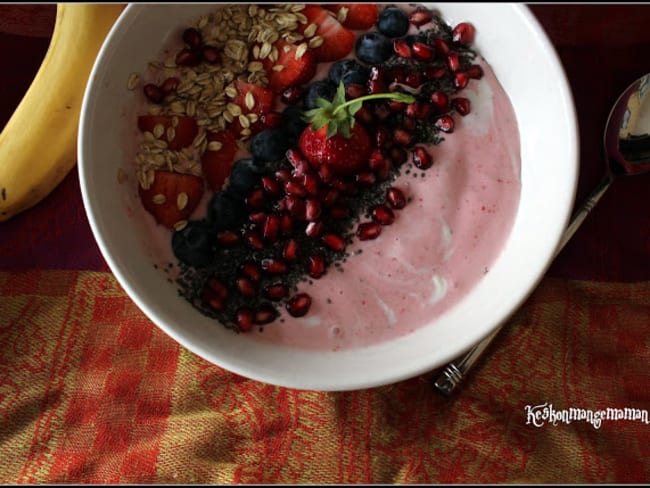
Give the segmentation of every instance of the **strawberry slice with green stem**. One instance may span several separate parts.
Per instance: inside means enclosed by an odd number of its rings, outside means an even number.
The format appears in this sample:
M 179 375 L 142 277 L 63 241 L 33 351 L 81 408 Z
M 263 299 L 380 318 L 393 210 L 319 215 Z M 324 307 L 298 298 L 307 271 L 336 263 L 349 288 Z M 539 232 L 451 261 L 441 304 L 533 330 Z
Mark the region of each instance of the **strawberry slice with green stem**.
M 168 143 L 168 148 L 172 150 L 179 150 L 185 147 L 189 147 L 193 142 L 198 133 L 198 126 L 196 121 L 193 117 L 187 116 L 157 115 L 140 115 L 137 120 L 137 124 L 140 131 L 154 133 L 154 130 L 157 125 L 161 125 L 164 131 L 160 138 Z M 173 138 L 169 138 L 170 133 L 169 128 L 173 128 Z
M 144 190 L 139 184 L 139 194 L 143 207 L 153 216 L 157 223 L 172 229 L 177 222 L 187 220 L 199 204 L 204 192 L 204 181 L 200 176 L 178 173 L 165 170 L 157 170 L 153 181 L 149 188 Z
M 312 24 L 318 26 L 314 35 L 323 38 L 323 43 L 316 48 L 310 49 L 315 55 L 317 62 L 327 62 L 336 61 L 345 57 L 352 52 L 356 38 L 354 33 L 339 23 L 332 12 L 322 7 L 313 4 L 309 4 L 300 12 L 307 17 L 308 21 L 301 28 L 303 33 Z
M 411 95 L 399 92 L 371 94 L 346 101 L 345 86 L 340 82 L 335 96 L 331 102 L 322 98 L 316 100 L 318 107 L 307 111 L 305 115 L 310 124 L 301 134 L 298 144 L 300 150 L 309 163 L 314 167 L 318 167 L 323 164 L 328 165 L 333 173 L 340 175 L 349 175 L 363 170 L 367 165 L 371 150 L 370 139 L 366 130 L 362 125 L 356 123 L 354 115 L 361 109 L 364 101 L 379 99 L 388 99 L 403 103 L 413 103 L 416 99 Z

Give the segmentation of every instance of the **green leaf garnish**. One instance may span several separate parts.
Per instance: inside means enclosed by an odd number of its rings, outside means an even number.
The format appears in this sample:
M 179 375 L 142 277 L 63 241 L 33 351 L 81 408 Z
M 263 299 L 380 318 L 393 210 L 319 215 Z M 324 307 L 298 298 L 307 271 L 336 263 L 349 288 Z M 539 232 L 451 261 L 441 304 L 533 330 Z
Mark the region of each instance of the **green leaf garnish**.
M 345 99 L 345 88 L 342 82 L 338 86 L 335 96 L 331 102 L 323 98 L 319 98 L 315 101 L 318 107 L 307 111 L 304 115 L 304 120 L 312 125 L 312 130 L 316 131 L 327 125 L 326 137 L 329 138 L 339 133 L 346 138 L 351 138 L 351 129 L 354 127 L 355 119 L 354 115 L 360 110 L 364 101 L 378 99 L 388 99 L 404 103 L 411 103 L 415 102 L 415 97 L 406 93 L 398 92 L 372 94 L 349 100 Z

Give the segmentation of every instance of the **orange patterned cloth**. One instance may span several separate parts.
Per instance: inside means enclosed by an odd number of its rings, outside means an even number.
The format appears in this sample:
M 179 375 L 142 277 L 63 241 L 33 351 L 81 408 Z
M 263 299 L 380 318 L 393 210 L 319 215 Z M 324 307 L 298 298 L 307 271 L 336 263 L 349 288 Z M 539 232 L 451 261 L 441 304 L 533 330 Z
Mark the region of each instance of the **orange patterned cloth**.
M 490 483 L 643 482 L 650 474 L 650 426 L 641 420 L 605 420 L 599 425 L 581 419 L 567 424 L 560 413 L 570 408 L 593 410 L 612 408 L 648 409 L 650 403 L 650 381 L 647 370 L 650 359 L 650 282 L 634 284 L 597 283 L 546 278 L 510 323 L 460 391 L 447 400 L 432 391 L 431 374 L 375 389 L 335 393 L 301 391 L 271 386 L 234 375 L 195 356 L 157 329 L 123 292 L 111 273 L 79 271 L 0 272 L 0 365 L 0 483 L 202 483 L 217 484 Z M 551 404 L 557 422 L 535 426 L 529 413 Z

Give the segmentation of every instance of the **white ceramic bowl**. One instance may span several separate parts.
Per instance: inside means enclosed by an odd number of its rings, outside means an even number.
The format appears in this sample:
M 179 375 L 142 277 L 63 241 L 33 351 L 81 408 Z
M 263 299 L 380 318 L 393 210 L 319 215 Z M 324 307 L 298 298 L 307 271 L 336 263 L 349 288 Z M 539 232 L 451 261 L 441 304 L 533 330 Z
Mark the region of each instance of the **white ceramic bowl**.
M 152 322 L 185 347 L 209 361 L 235 373 L 264 382 L 292 388 L 337 391 L 372 387 L 400 381 L 442 366 L 486 336 L 517 309 L 536 286 L 550 264 L 572 208 L 578 172 L 578 134 L 573 102 L 567 79 L 552 45 L 531 12 L 522 4 L 474 4 L 448 3 L 434 5 L 449 24 L 470 20 L 477 28 L 476 49 L 487 59 L 510 98 L 517 117 L 521 140 L 521 199 L 514 226 L 503 251 L 487 275 L 464 300 L 432 324 L 402 338 L 360 350 L 315 353 L 311 351 L 291 350 L 247 340 L 196 312 L 152 266 L 142 244 L 147 238 L 138 222 L 127 215 L 125 193 L 133 190 L 117 183 L 116 173 L 125 155 L 125 117 L 132 109 L 124 87 L 130 72 L 138 72 L 159 54 L 161 46 L 180 25 L 187 25 L 215 6 L 209 4 L 129 5 L 115 24 L 97 58 L 83 102 L 78 152 L 80 180 L 85 208 L 95 237 L 106 260 L 122 287 Z

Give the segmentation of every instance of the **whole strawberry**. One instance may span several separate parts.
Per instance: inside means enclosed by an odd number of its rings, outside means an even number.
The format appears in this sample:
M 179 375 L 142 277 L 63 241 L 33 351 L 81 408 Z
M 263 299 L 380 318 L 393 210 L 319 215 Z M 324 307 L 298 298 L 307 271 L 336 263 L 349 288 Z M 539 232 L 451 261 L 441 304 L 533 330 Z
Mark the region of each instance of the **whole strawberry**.
M 397 92 L 367 95 L 356 99 L 346 100 L 344 84 L 340 83 L 335 96 L 331 102 L 321 98 L 317 100 L 318 108 L 313 109 L 306 112 L 307 120 L 311 122 L 301 135 L 298 142 L 298 146 L 305 159 L 314 167 L 318 167 L 324 164 L 328 165 L 334 174 L 342 176 L 358 173 L 366 167 L 372 150 L 370 138 L 365 128 L 361 125 L 356 123 L 354 115 L 361 107 L 365 100 L 381 98 L 387 98 L 406 103 L 412 103 L 415 99 L 410 95 Z
M 312 130 L 313 124 L 303 131 L 299 140 L 299 149 L 312 166 L 317 167 L 323 164 L 329 165 L 333 174 L 342 175 L 349 175 L 362 171 L 367 165 L 371 150 L 369 134 L 360 124 L 355 124 L 350 131 L 350 137 L 348 138 L 339 133 L 327 138 L 327 125 L 316 130 Z

